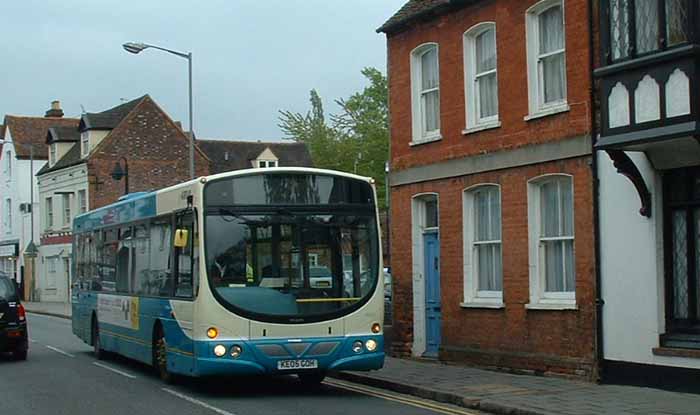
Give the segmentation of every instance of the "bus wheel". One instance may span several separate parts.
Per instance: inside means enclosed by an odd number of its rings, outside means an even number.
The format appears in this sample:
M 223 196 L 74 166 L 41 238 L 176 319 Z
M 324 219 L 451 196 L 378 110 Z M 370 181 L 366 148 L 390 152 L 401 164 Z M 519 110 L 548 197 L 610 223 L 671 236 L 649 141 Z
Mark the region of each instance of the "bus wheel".
M 100 360 L 104 360 L 106 357 L 106 353 L 101 347 L 101 343 L 99 333 L 99 325 L 96 319 L 93 317 L 92 330 L 92 335 L 93 353 L 96 359 Z
M 315 372 L 311 373 L 300 373 L 297 375 L 302 384 L 306 386 L 317 386 L 321 384 L 325 378 L 326 374 L 323 372 Z
M 175 377 L 168 371 L 167 360 L 167 345 L 162 328 L 158 326 L 153 346 L 154 354 L 154 366 L 156 369 L 161 380 L 169 384 L 173 383 Z

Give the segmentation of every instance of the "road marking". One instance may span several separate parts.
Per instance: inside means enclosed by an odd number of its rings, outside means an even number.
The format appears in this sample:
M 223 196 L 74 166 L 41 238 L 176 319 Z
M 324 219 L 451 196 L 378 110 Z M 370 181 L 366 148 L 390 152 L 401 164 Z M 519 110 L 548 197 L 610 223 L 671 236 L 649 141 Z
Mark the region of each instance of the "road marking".
M 131 379 L 136 379 L 137 377 L 128 373 L 125 372 L 97 362 L 93 362 L 93 365 L 100 367 L 113 372 L 121 375 Z
M 412 406 L 437 412 L 449 415 L 477 415 L 477 413 L 458 408 L 411 398 L 401 395 L 396 395 L 383 392 L 369 388 L 336 380 L 325 380 L 323 383 L 329 386 L 356 392 L 375 397 Z
M 31 338 L 29 338 L 30 343 L 36 343 L 36 340 L 35 340 Z
M 74 358 L 75 356 L 62 350 L 52 346 L 48 345 L 45 346 L 45 347 L 53 351 L 66 356 L 69 357 Z
M 162 388 L 162 390 L 166 392 L 189 402 L 200 406 L 215 412 L 221 415 L 235 415 L 235 414 L 213 406 L 206 403 L 197 399 L 193 398 L 183 394 L 167 388 Z

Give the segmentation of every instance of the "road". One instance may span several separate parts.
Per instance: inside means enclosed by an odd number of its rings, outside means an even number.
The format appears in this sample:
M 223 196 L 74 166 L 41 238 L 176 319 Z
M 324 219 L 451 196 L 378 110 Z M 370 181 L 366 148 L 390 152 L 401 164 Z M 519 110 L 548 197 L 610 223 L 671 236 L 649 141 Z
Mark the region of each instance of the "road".
M 70 320 L 33 314 L 28 316 L 31 344 L 27 362 L 14 362 L 7 356 L 0 356 L 0 406 L 2 414 L 22 415 L 29 414 L 72 415 L 117 414 L 121 415 L 154 414 L 170 415 L 177 414 L 214 415 L 273 414 L 277 415 L 296 414 L 332 414 L 433 415 L 437 414 L 460 415 L 476 415 L 477 412 L 332 379 L 314 389 L 302 386 L 295 377 L 263 378 L 189 379 L 167 386 L 156 377 L 148 366 L 115 355 L 104 361 L 94 360 L 89 347 L 71 333 Z

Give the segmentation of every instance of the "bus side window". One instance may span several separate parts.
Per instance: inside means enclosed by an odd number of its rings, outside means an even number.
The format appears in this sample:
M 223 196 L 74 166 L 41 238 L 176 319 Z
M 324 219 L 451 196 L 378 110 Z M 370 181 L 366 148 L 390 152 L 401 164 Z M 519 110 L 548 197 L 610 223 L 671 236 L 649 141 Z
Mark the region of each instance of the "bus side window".
M 132 277 L 131 292 L 137 294 L 148 294 L 147 289 L 149 280 L 150 260 L 150 234 L 147 224 L 139 224 L 134 227 L 134 232 L 132 246 Z
M 102 291 L 101 273 L 100 266 L 102 259 L 102 231 L 93 231 L 88 237 L 88 242 L 86 246 L 87 263 L 86 268 L 86 277 L 89 282 L 89 289 L 96 291 Z
M 193 282 L 196 277 L 197 265 L 196 267 L 197 257 L 197 250 L 195 245 L 198 244 L 198 237 L 195 233 L 194 216 L 192 212 L 190 212 L 177 217 L 176 224 L 176 229 L 182 229 L 187 230 L 187 243 L 185 247 L 181 248 L 176 247 L 174 251 L 175 253 L 176 283 L 175 297 L 186 298 L 192 298 L 193 294 Z
M 145 284 L 144 294 L 148 295 L 169 297 L 172 296 L 174 284 L 173 272 L 171 270 L 170 261 L 172 241 L 172 225 L 170 217 L 155 220 L 151 223 L 150 232 L 150 266 Z
M 116 282 L 116 291 L 122 293 L 129 293 L 130 273 L 130 267 L 132 252 L 132 245 L 133 241 L 131 227 L 121 227 L 119 234 L 119 240 L 116 251 L 116 264 L 115 268 Z

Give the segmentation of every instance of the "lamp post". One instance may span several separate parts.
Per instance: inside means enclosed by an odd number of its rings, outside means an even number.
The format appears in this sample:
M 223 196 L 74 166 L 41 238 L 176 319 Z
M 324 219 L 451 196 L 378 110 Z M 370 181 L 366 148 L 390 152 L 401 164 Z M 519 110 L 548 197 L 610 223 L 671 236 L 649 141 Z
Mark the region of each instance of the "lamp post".
M 124 194 L 125 195 L 129 193 L 129 182 L 128 163 L 126 157 L 122 157 L 119 159 L 124 161 L 124 166 L 123 170 L 119 161 L 115 162 L 115 165 L 111 173 L 111 176 L 114 180 L 119 181 L 123 178 L 125 179 L 125 183 Z
M 122 45 L 127 52 L 134 54 L 137 54 L 148 48 L 158 49 L 183 58 L 188 59 L 189 85 L 189 128 L 190 132 L 189 141 L 189 169 L 190 179 L 195 179 L 194 152 L 194 136 L 193 123 L 192 72 L 192 52 L 184 53 L 153 45 L 135 42 L 129 42 Z

